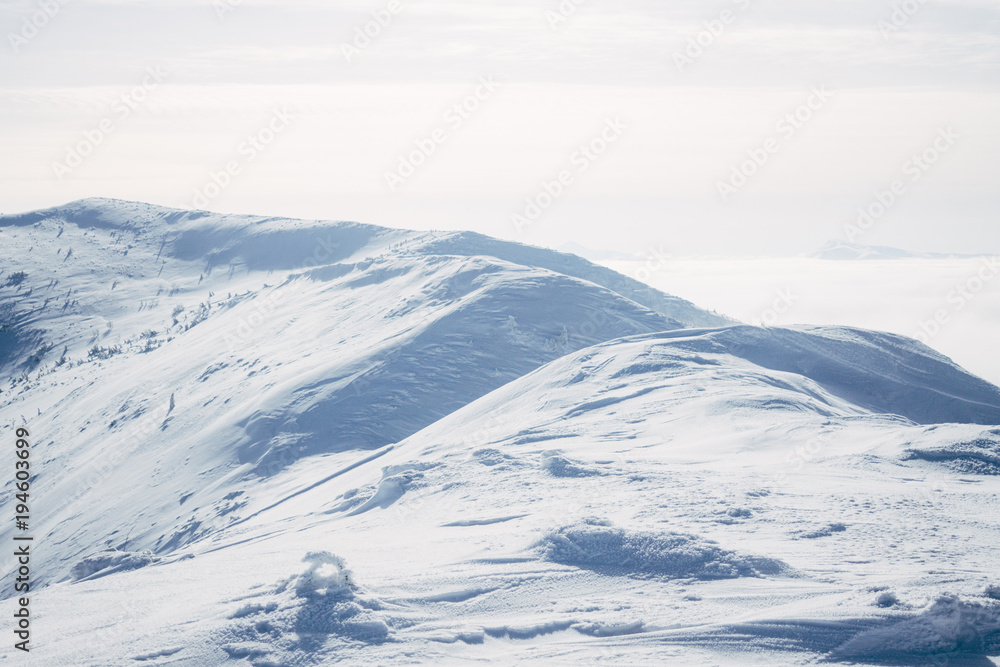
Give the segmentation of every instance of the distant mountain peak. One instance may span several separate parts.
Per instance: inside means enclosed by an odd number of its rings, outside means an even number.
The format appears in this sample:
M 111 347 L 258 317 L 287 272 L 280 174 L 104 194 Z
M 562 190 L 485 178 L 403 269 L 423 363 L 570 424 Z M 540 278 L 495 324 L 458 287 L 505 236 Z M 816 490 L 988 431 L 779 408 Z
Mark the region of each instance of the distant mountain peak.
M 908 259 L 951 259 L 977 257 L 979 255 L 973 255 L 950 253 L 928 253 L 914 252 L 888 246 L 873 246 L 861 245 L 835 239 L 829 241 L 809 257 L 827 260 L 885 260 Z

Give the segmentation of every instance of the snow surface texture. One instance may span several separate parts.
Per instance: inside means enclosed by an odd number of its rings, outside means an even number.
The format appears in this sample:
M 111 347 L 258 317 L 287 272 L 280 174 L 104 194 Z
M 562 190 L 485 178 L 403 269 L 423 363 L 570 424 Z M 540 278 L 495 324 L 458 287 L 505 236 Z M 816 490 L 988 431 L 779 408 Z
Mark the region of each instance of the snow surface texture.
M 657 576 L 667 578 L 725 579 L 781 573 L 784 568 L 780 562 L 759 558 L 750 558 L 722 550 L 713 543 L 694 536 L 672 533 L 635 532 L 612 528 L 605 522 L 588 521 L 580 525 L 562 528 L 547 536 L 539 546 L 545 558 L 551 561 L 611 574 L 623 574 L 635 576 Z
M 454 664 L 818 664 L 990 665 L 1000 650 L 1000 510 L 1000 391 L 910 338 L 846 328 L 761 329 L 741 326 L 571 256 L 467 234 L 406 232 L 361 225 L 210 215 L 108 200 L 91 200 L 0 221 L 0 358 L 2 419 L 32 429 L 37 550 L 33 604 L 37 644 L 30 657 L 0 647 L 3 665 L 169 665 Z M 6 616 L 12 607 L 9 565 L 2 569 Z

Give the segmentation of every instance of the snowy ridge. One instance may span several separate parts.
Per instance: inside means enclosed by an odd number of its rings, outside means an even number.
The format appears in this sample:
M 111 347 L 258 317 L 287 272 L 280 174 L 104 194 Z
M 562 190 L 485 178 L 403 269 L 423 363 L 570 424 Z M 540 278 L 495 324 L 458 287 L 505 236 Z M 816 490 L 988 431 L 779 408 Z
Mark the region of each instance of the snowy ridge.
M 236 479 L 276 474 L 302 458 L 357 449 L 372 449 L 396 442 L 475 399 L 565 353 L 620 336 L 677 328 L 680 324 L 592 282 L 457 247 L 449 234 L 449 255 L 428 248 L 442 235 L 396 231 L 361 225 L 207 215 L 106 200 L 88 200 L 57 209 L 0 220 L 11 262 L 0 303 L 8 316 L 4 357 L 11 381 L 0 396 L 5 413 L 41 421 L 48 455 L 73 473 L 45 479 L 39 491 L 67 500 L 46 517 L 53 527 L 75 515 L 78 527 L 47 573 L 58 580 L 98 545 L 127 549 L 136 546 L 162 554 L 206 535 L 237 517 L 245 499 L 231 497 Z M 108 517 L 137 513 L 150 517 L 136 526 L 109 528 Z M 546 256 L 508 243 L 495 246 L 514 260 L 519 249 L 540 260 Z M 98 443 L 108 460 L 96 462 L 92 448 L 78 446 L 79 438 Z M 201 507 L 176 513 L 192 497 Z M 155 479 L 152 490 L 137 481 Z
M 413 232 L 347 222 L 327 222 L 176 210 L 143 203 L 93 198 L 46 210 L 16 215 L 0 216 L 0 227 L 26 227 L 57 223 L 68 224 L 81 229 L 112 231 L 129 235 L 127 240 L 156 249 L 156 258 L 172 258 L 184 261 L 206 260 L 206 266 L 271 271 L 375 257 L 390 250 L 400 254 L 472 256 L 489 256 L 515 264 L 548 270 L 603 286 L 686 326 L 715 326 L 733 323 L 727 318 L 702 311 L 685 300 L 658 292 L 644 284 L 574 255 L 497 240 L 470 232 Z
M 961 423 L 1000 424 L 1000 388 L 970 374 L 950 360 L 915 340 L 892 334 L 840 327 L 806 327 L 777 329 L 746 327 L 734 327 L 706 332 L 677 332 L 653 335 L 652 339 L 668 342 L 669 347 L 702 352 L 727 352 L 766 369 L 799 375 L 815 382 L 832 395 L 872 412 L 899 415 L 918 423 Z
M 995 536 L 1000 529 L 1000 391 L 914 340 L 837 326 L 772 329 L 738 326 L 571 257 L 466 234 L 415 233 L 367 226 L 190 213 L 106 200 L 89 200 L 58 209 L 0 219 L 3 379 L 0 406 L 7 421 L 28 423 L 35 435 L 38 588 L 31 603 L 44 612 L 47 640 L 25 665 L 387 664 L 493 662 L 545 664 L 815 664 L 818 660 L 880 664 L 966 659 L 981 666 L 1000 650 Z M 22 660 L 0 647 L 0 663 Z

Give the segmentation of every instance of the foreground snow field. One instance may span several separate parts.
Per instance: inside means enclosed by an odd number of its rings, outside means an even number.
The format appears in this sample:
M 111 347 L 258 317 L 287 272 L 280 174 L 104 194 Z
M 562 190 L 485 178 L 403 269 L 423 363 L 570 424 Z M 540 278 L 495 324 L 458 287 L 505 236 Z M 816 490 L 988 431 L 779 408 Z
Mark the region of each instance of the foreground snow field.
M 190 213 L 109 200 L 88 200 L 50 211 L 0 218 L 0 354 L 3 421 L 27 426 L 34 436 L 33 652 L 0 648 L 3 664 L 114 665 L 511 664 L 876 664 L 989 666 L 1000 652 L 1000 390 L 908 337 L 840 327 L 760 328 L 740 325 L 574 257 L 470 235 L 408 232 L 364 226 Z M 12 617 L 12 563 L 5 563 L 3 616 Z M 4 521 L 0 540 L 9 545 L 15 530 Z

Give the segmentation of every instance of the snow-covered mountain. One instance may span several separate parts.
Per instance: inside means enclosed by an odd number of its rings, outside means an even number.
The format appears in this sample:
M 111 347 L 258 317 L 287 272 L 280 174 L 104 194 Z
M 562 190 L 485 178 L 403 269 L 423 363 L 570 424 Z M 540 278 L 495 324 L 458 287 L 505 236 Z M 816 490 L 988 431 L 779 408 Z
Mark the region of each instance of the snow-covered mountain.
M 909 259 L 950 259 L 976 257 L 976 255 L 972 255 L 937 253 L 922 253 L 909 251 L 888 246 L 873 246 L 861 245 L 838 240 L 830 240 L 821 249 L 811 255 L 813 258 L 829 260 L 886 260 Z
M 304 458 L 344 451 L 374 449 L 400 440 L 496 388 L 568 352 L 618 337 L 725 320 L 575 257 L 466 234 L 415 233 L 360 225 L 206 215 L 109 200 L 88 200 L 52 210 L 0 219 L 6 258 L 2 308 L 6 337 L 2 359 L 10 380 L 2 395 L 4 412 L 41 426 L 43 451 L 71 474 L 47 477 L 49 498 L 77 499 L 86 488 L 86 502 L 67 502 L 46 515 L 47 525 L 57 526 L 74 514 L 78 533 L 63 546 L 46 575 L 58 579 L 95 544 L 121 546 L 127 536 L 107 530 L 108 517 L 141 510 L 146 519 L 129 532 L 130 544 L 158 550 L 182 545 L 231 520 L 225 478 L 248 475 L 268 477 Z M 104 484 L 90 485 L 87 471 L 98 464 L 90 447 L 79 447 L 81 437 L 118 457 Z M 162 510 L 194 495 L 207 506 L 175 516 Z M 157 479 L 154 493 L 135 479 Z
M 915 340 L 849 328 L 765 329 L 741 326 L 579 258 L 471 234 L 410 232 L 362 225 L 216 215 L 107 200 L 89 200 L 46 211 L 0 218 L 1 409 L 5 419 L 33 433 L 36 649 L 28 656 L 0 647 L 3 664 L 74 665 L 264 665 L 519 662 L 542 664 L 797 664 L 966 658 L 984 666 L 1000 649 L 1000 590 L 995 568 L 1000 524 L 1000 391 Z M 9 545 L 14 529 L 3 523 L 0 539 Z M 10 592 L 11 565 L 0 572 Z

